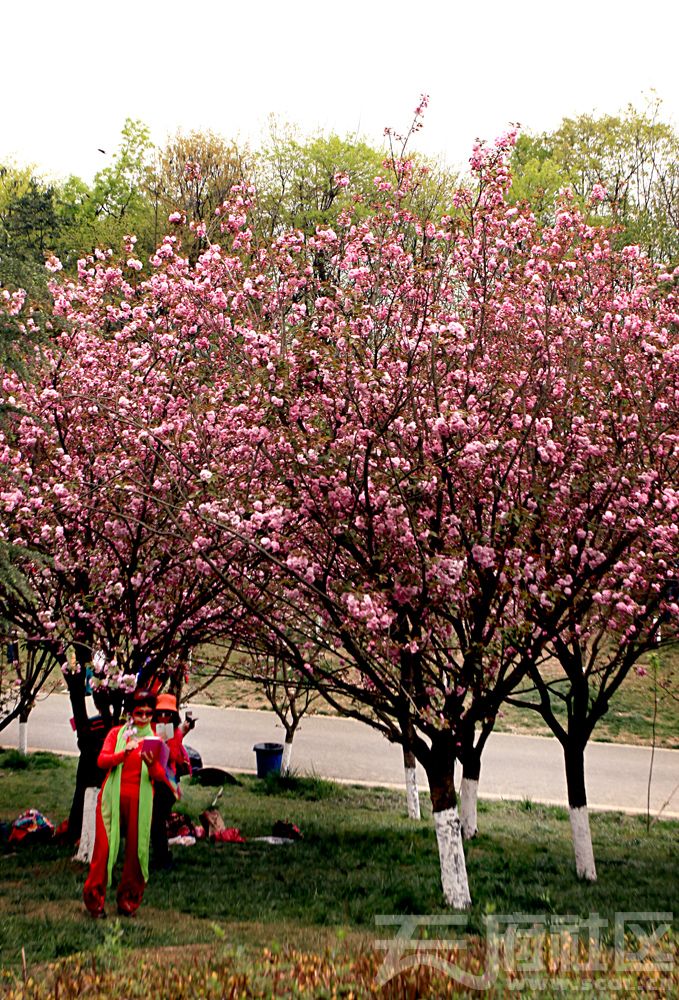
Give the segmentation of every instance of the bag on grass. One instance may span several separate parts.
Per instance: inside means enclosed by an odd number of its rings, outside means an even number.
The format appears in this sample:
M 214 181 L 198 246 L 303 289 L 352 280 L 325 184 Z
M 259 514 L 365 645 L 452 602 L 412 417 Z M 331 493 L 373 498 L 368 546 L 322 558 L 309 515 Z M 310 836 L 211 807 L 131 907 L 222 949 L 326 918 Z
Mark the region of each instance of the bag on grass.
M 288 820 L 278 820 L 274 823 L 271 834 L 275 837 L 291 840 L 302 840 L 303 836 L 298 826 Z
M 218 809 L 214 808 L 209 808 L 199 815 L 200 820 L 206 832 L 207 836 L 211 839 L 226 828 L 224 821 Z

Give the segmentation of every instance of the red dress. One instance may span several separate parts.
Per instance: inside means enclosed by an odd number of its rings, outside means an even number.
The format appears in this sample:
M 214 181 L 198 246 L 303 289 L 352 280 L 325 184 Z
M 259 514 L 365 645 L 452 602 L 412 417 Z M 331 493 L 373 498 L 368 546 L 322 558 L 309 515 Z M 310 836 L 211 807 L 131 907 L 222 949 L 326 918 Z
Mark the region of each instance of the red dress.
M 106 782 L 110 777 L 111 770 L 122 763 L 120 794 L 120 827 L 121 837 L 125 836 L 125 846 L 123 868 L 117 894 L 118 911 L 126 915 L 134 913 L 141 903 L 145 886 L 138 855 L 138 825 L 139 793 L 142 763 L 140 746 L 129 752 L 114 752 L 120 727 L 116 727 L 108 733 L 98 760 L 98 767 L 108 772 Z M 83 889 L 84 903 L 91 914 L 97 915 L 103 912 L 108 878 L 108 866 L 109 846 L 107 832 L 102 815 L 101 804 L 105 783 L 100 791 L 97 804 L 95 843 L 89 873 Z M 164 771 L 156 760 L 147 766 L 152 784 L 165 781 Z

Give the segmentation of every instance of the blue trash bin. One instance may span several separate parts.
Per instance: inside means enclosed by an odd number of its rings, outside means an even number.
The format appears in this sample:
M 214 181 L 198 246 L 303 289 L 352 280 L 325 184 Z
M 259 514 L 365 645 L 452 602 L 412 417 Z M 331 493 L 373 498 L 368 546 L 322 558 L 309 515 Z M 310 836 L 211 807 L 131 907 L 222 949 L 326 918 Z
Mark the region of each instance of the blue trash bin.
M 271 773 L 280 774 L 283 751 L 283 745 L 279 743 L 267 742 L 256 744 L 253 748 L 256 754 L 257 768 L 257 777 L 262 778 Z

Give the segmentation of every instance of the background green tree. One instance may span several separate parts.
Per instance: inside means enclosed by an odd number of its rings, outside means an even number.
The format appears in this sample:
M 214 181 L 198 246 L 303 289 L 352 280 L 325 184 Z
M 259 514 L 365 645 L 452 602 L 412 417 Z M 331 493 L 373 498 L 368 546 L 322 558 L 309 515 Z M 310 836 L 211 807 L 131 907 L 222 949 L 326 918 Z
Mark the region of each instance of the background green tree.
M 23 287 L 32 298 L 43 299 L 46 293 L 46 274 L 44 266 L 44 250 L 49 243 L 56 240 L 60 225 L 56 203 L 55 188 L 44 183 L 32 166 L 21 166 L 11 163 L 0 164 L 0 289 L 14 291 Z M 4 322 L 0 337 L 0 349 L 5 350 L 16 340 L 17 330 L 13 323 L 10 330 Z
M 512 199 L 529 200 L 539 218 L 547 224 L 552 218 L 555 193 L 563 186 L 571 187 L 579 204 L 585 206 L 599 184 L 607 193 L 592 213 L 592 222 L 620 225 L 618 241 L 621 245 L 638 244 L 656 261 L 672 264 L 679 260 L 679 133 L 661 118 L 662 104 L 654 99 L 642 112 L 630 105 L 622 114 L 594 116 L 586 114 L 564 119 L 555 131 L 532 136 L 528 134 L 519 137 L 512 159 L 513 180 Z
M 112 155 L 110 163 L 95 174 L 92 183 L 88 184 L 76 175 L 72 175 L 57 187 L 55 208 L 60 222 L 59 238 L 52 248 L 68 272 L 73 270 L 78 259 L 88 255 L 98 248 L 120 249 L 124 236 L 131 234 L 137 235 L 140 249 L 149 253 L 155 248 L 153 207 L 145 187 L 146 173 L 152 158 L 154 148 L 148 127 L 138 120 L 127 119 L 122 129 L 119 146 Z
M 335 134 L 304 136 L 293 126 L 271 118 L 268 139 L 256 155 L 254 177 L 258 191 L 257 206 L 258 225 L 262 236 L 270 236 L 285 228 L 296 228 L 307 234 L 313 234 L 317 226 L 330 225 L 341 211 L 352 204 L 357 193 L 368 202 L 374 192 L 373 178 L 381 172 L 384 153 L 361 141 L 342 138 Z M 349 180 L 349 185 L 342 184 L 344 174 Z
M 246 145 L 241 146 L 208 130 L 177 133 L 162 149 L 156 149 L 153 161 L 145 169 L 144 190 L 147 201 L 153 212 L 153 241 L 154 247 L 168 230 L 168 216 L 174 212 L 180 212 L 184 220 L 180 230 L 184 247 L 193 258 L 205 246 L 205 241 L 219 231 L 218 221 L 215 211 L 229 195 L 233 185 L 244 183 L 250 171 L 250 152 Z M 202 237 L 189 229 L 190 223 L 204 223 L 206 234 Z

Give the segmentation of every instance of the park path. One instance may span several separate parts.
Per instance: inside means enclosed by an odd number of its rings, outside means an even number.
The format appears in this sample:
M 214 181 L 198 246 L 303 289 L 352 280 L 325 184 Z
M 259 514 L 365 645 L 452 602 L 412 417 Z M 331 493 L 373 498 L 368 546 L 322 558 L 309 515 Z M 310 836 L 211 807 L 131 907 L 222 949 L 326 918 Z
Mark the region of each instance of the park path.
M 403 774 L 401 750 L 365 724 L 355 720 L 324 716 L 314 716 L 304 719 L 294 741 L 292 766 L 296 771 L 339 781 L 401 787 Z M 493 799 L 526 799 L 549 804 L 565 805 L 567 801 L 562 753 L 558 741 L 550 738 L 493 733 L 484 754 L 479 797 Z M 251 772 L 255 770 L 254 744 L 262 741 L 283 742 L 283 729 L 272 712 L 193 705 L 192 709 L 198 722 L 188 741 L 202 756 L 205 763 L 236 771 Z M 651 748 L 609 743 L 590 743 L 586 756 L 587 789 L 590 808 L 646 813 Z M 39 702 L 30 717 L 28 735 L 29 748 L 70 753 L 77 751 L 75 736 L 69 724 L 70 708 L 67 696 L 54 694 Z M 650 805 L 652 816 L 661 811 L 664 818 L 679 819 L 679 750 L 655 750 Z M 18 746 L 18 726 L 14 724 L 0 733 L 1 746 Z M 420 789 L 427 789 L 426 776 L 418 767 Z

